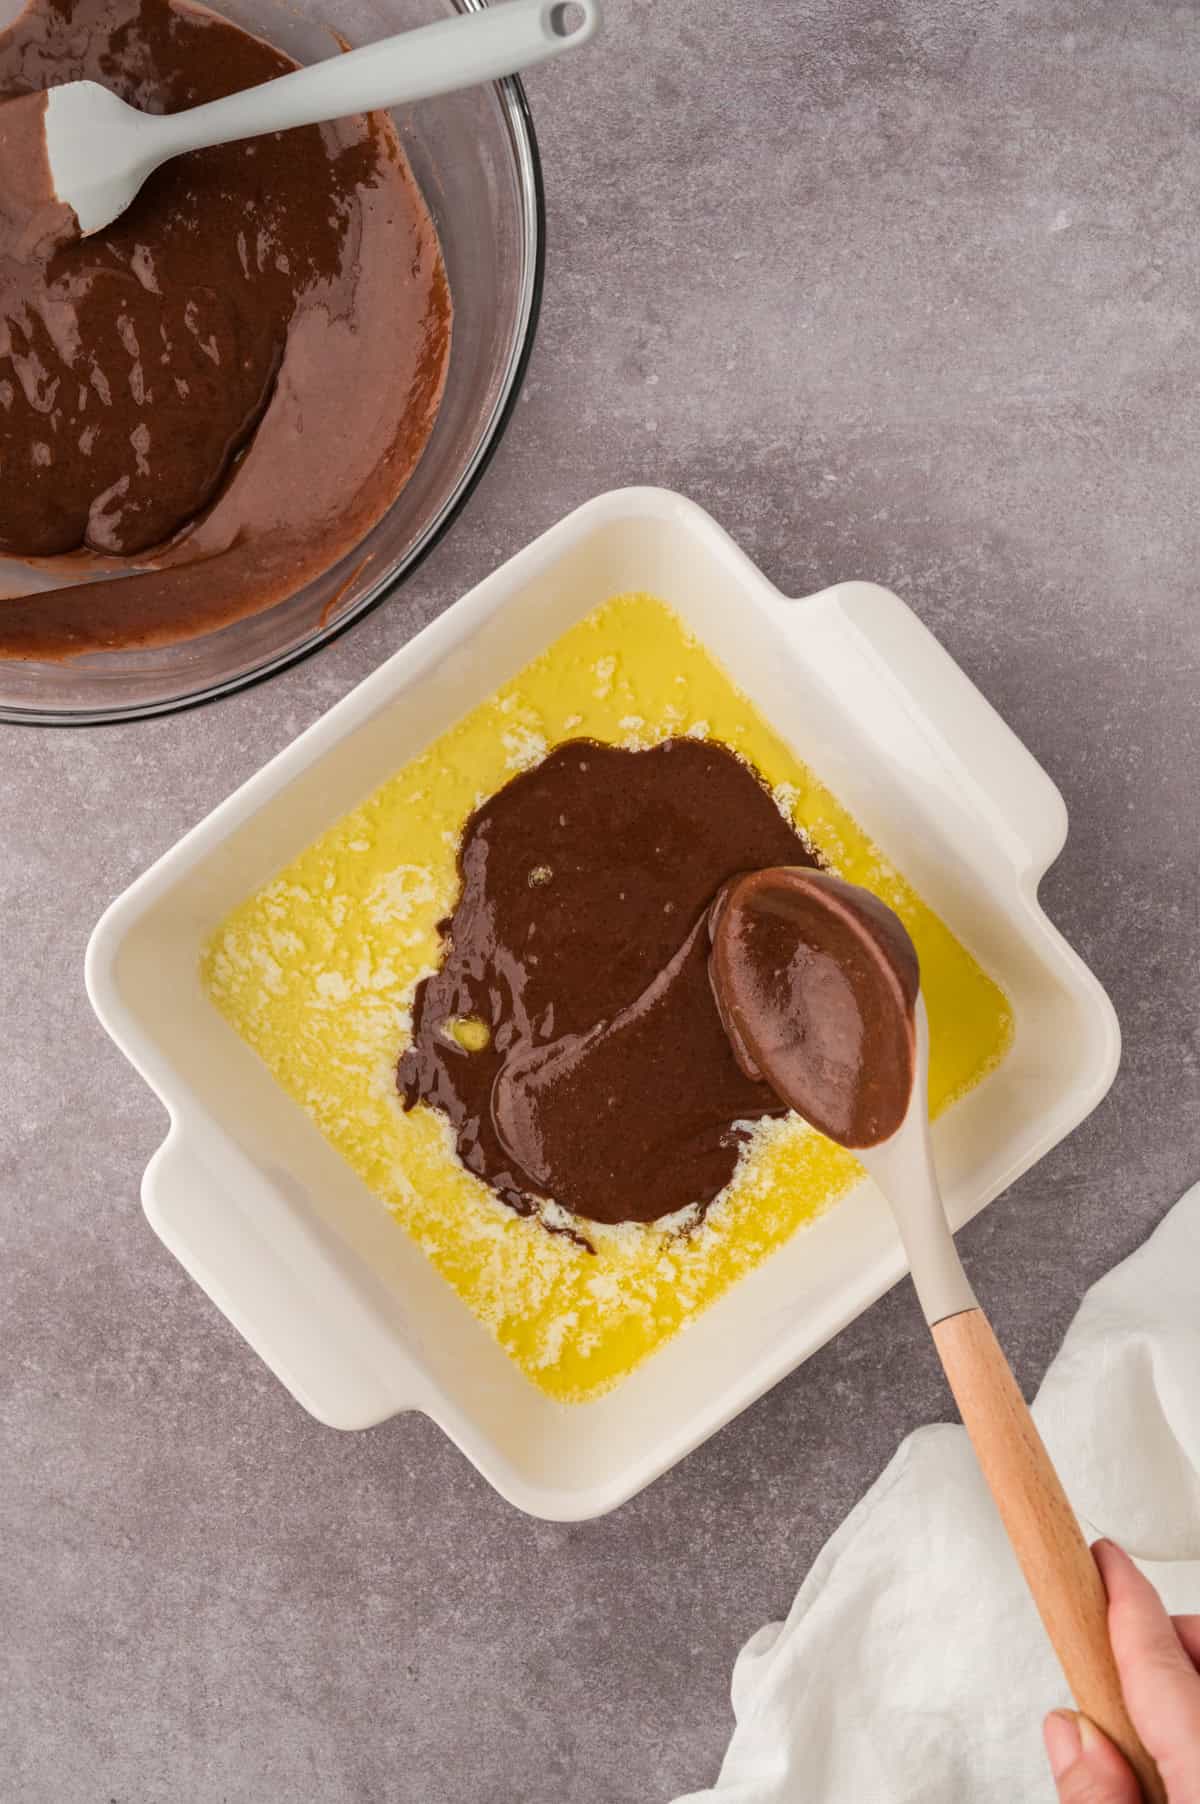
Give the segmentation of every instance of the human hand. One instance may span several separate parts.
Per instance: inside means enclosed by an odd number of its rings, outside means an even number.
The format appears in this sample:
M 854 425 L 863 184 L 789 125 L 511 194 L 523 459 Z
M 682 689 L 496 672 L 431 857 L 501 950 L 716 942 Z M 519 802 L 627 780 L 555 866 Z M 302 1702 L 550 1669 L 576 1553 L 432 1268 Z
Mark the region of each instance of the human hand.
M 1200 1804 L 1200 1615 L 1170 1617 L 1151 1584 L 1117 1545 L 1102 1539 L 1093 1549 L 1107 1591 L 1109 1632 L 1129 1716 L 1163 1777 L 1169 1804 Z M 1069 1711 L 1054 1711 L 1045 1719 L 1044 1739 L 1061 1804 L 1141 1804 L 1142 1794 L 1132 1770 L 1114 1745 L 1085 1718 Z

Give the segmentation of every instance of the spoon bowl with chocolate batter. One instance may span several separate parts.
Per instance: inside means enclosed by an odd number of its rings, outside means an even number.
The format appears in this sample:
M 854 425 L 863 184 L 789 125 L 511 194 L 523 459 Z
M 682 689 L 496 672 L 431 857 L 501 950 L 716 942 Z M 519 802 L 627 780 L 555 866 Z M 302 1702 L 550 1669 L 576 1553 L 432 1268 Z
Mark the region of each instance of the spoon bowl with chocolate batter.
M 753 870 L 725 885 L 710 914 L 710 978 L 723 1026 L 746 1078 L 768 1083 L 781 1100 L 825 1134 L 855 1151 L 891 1206 L 904 1244 L 917 1294 L 962 1417 L 1029 1587 L 1080 1709 L 1126 1752 L 1150 1801 L 1164 1797 L 1161 1779 L 1127 1715 L 1109 1641 L 1104 1584 L 1013 1374 L 963 1271 L 939 1192 L 930 1134 L 928 1095 L 929 1031 L 915 949 L 900 919 L 876 897 L 825 872 L 795 866 Z

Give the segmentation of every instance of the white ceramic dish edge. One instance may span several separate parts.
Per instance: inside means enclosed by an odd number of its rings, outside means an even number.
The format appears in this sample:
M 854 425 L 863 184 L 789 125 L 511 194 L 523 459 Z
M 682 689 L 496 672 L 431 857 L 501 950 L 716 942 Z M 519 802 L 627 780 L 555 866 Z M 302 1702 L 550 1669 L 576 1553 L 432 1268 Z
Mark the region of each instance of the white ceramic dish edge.
M 582 507 L 509 561 L 397 653 L 208 816 L 114 902 L 96 927 L 87 954 L 88 993 L 106 1030 L 165 1104 L 172 1127 L 146 1171 L 142 1200 L 162 1240 L 305 1407 L 335 1427 L 364 1427 L 406 1407 L 428 1412 L 510 1502 L 534 1514 L 567 1520 L 604 1513 L 644 1486 L 800 1363 L 904 1274 L 899 1243 L 866 1184 L 832 1212 L 854 1275 L 789 1309 L 774 1299 L 776 1326 L 723 1383 L 713 1384 L 701 1403 L 624 1450 L 585 1481 L 530 1476 L 531 1457 L 518 1434 L 507 1447 L 487 1408 L 493 1378 L 456 1397 L 439 1378 L 418 1333 L 387 1318 L 363 1261 L 332 1245 L 328 1227 L 310 1218 L 281 1187 L 279 1172 L 251 1159 L 197 1095 L 122 978 L 127 951 L 154 911 L 251 821 L 400 697 L 411 698 L 505 609 L 513 610 L 592 536 L 626 532 L 668 558 L 689 544 L 722 584 L 786 638 L 813 684 L 808 704 L 819 713 L 822 689 L 850 688 L 858 699 L 864 730 L 885 746 L 897 779 L 943 827 L 946 844 L 970 843 L 973 865 L 953 879 L 997 897 L 997 919 L 1050 974 L 1081 1035 L 1077 1067 L 1047 1092 L 1021 1136 L 998 1146 L 957 1185 L 950 1146 L 948 1202 L 958 1227 L 1073 1128 L 1099 1102 L 1115 1075 L 1120 1047 L 1115 1015 L 1105 993 L 1037 904 L 1037 885 L 1066 838 L 1066 809 L 1053 783 L 937 642 L 898 599 L 870 584 L 845 584 L 799 603 L 783 598 L 713 521 L 693 504 L 664 490 L 634 489 L 603 495 Z M 561 1436 L 567 1465 L 575 1458 L 564 1421 L 601 1405 L 553 1406 L 523 1435 Z M 834 770 L 820 772 L 936 906 L 911 858 L 898 856 Z M 667 1360 L 665 1348 L 613 1395 L 631 1391 L 630 1416 L 650 1423 L 655 1411 L 643 1375 Z M 505 671 L 465 694 L 459 714 L 504 680 Z M 663 593 L 649 570 L 640 586 Z M 768 715 L 785 733 L 778 704 Z M 948 1118 L 968 1112 L 974 1092 Z

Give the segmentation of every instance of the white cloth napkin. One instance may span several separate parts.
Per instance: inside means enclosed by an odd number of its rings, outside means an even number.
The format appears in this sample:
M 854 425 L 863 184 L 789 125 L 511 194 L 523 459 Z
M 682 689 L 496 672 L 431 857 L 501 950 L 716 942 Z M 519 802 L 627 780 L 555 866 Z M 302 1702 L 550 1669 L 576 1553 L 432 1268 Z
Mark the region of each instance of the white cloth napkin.
M 883 1474 L 827 1543 L 802 1585 L 785 1623 L 765 1626 L 742 1649 L 733 1672 L 734 1733 L 716 1786 L 675 1804 L 1014 1804 L 1054 1798 L 1039 1731 L 1044 1710 L 1070 1701 L 961 1426 L 924 1427 L 906 1439 Z M 1200 1610 L 1200 1184 L 1180 1201 L 1144 1246 L 1089 1291 L 1037 1398 L 1033 1411 L 1089 1538 L 1106 1533 L 1133 1554 L 1174 1612 Z

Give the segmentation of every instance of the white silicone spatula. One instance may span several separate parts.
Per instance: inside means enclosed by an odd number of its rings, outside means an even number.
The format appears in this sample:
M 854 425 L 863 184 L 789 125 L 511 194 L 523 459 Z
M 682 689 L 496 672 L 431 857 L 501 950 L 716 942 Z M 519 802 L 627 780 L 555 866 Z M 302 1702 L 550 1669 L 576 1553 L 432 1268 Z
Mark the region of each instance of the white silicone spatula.
M 600 0 L 507 0 L 501 4 L 394 36 L 214 102 L 166 116 L 149 115 L 129 106 L 101 85 L 85 80 L 51 88 L 45 112 L 46 142 L 52 180 L 58 200 L 73 207 L 83 236 L 103 229 L 126 209 L 148 176 L 164 161 L 192 150 L 364 112 L 386 109 L 516 73 L 587 42 L 600 27 Z

